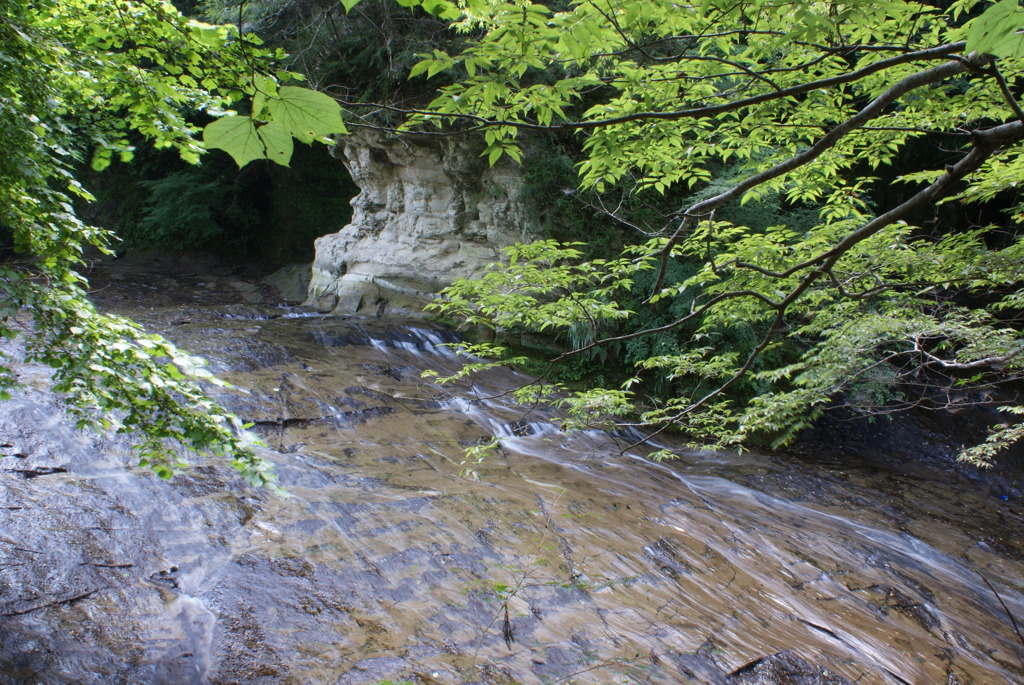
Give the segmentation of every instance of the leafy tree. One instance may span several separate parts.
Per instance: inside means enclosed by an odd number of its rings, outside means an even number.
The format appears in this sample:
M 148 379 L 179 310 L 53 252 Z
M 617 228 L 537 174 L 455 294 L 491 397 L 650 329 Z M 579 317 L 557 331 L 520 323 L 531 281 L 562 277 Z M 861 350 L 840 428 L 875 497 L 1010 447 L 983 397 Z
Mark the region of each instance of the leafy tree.
M 455 55 L 435 48 L 411 73 L 447 79 L 430 106 L 407 112 L 405 128 L 450 127 L 483 133 L 491 163 L 504 155 L 521 158 L 517 137 L 522 130 L 571 132 L 581 140 L 580 184 L 599 193 L 617 184 L 643 193 L 725 186 L 672 213 L 664 225 L 636 224 L 641 241 L 615 258 L 582 260 L 577 249 L 548 242 L 512 249 L 509 262 L 478 282 L 454 285 L 440 309 L 489 326 L 575 331 L 579 354 L 668 332 L 687 332 L 683 347 L 634 346 L 638 376 L 619 386 L 561 395 L 574 424 L 679 426 L 697 438 L 730 444 L 769 434 L 786 441 L 836 396 L 864 379 L 915 386 L 926 399 L 989 389 L 1019 376 L 1024 347 L 1014 317 L 1022 309 L 1020 209 L 1014 189 L 1023 169 L 1024 112 L 1018 102 L 1024 13 L 1015 1 L 958 0 L 945 9 L 910 2 L 702 1 L 688 8 L 662 0 L 583 0 L 555 8 L 517 0 L 399 0 L 450 23 L 465 37 Z M 109 235 L 76 219 L 69 198 L 87 194 L 74 179 L 75 164 L 87 158 L 96 169 L 133 156 L 132 141 L 140 136 L 195 163 L 205 147 L 225 149 L 240 166 L 258 158 L 288 164 L 294 138 L 308 143 L 345 130 L 336 103 L 272 68 L 274 55 L 231 27 L 204 25 L 155 0 L 0 0 L 0 145 L 0 223 L 18 257 L 1 264 L 0 334 L 10 338 L 26 330 L 26 358 L 50 364 L 80 423 L 138 433 L 143 459 L 168 476 L 180 461 L 165 448 L 169 439 L 227 455 L 251 483 L 270 479 L 241 425 L 187 381 L 206 376 L 198 361 L 122 319 L 98 314 L 85 298 L 80 268 L 85 244 L 109 250 Z M 745 225 L 736 206 L 770 197 L 818 214 L 812 225 Z M 975 202 L 1005 210 L 979 225 L 945 225 L 931 211 L 941 202 Z M 981 463 L 1024 430 L 1015 423 L 967 455 Z M 658 308 L 667 323 L 615 335 L 642 309 Z M 874 209 L 885 176 L 903 189 L 901 202 Z M 668 399 L 647 392 L 644 385 L 653 375 L 674 384 Z M 200 134 L 187 115 L 195 110 L 219 117 Z M 921 143 L 943 152 L 909 160 L 900 153 Z M 9 365 L 0 366 L 2 388 L 17 384 Z M 546 396 L 552 388 L 537 383 L 519 395 Z M 740 328 L 753 343 L 736 348 Z M 735 392 L 752 381 L 757 394 Z M 783 344 L 799 356 L 773 353 Z M 244 101 L 247 115 L 230 111 Z
M 273 55 L 230 27 L 209 25 L 186 19 L 170 4 L 153 0 L 0 0 L 0 160 L 0 225 L 14 254 L 0 265 L 0 336 L 25 338 L 24 357 L 54 368 L 55 389 L 67 394 L 67 406 L 80 425 L 115 430 L 137 437 L 142 462 L 166 478 L 184 462 L 170 443 L 227 456 L 249 483 L 271 485 L 272 477 L 237 418 L 213 402 L 194 381 L 214 381 L 199 360 L 122 318 L 98 313 L 85 296 L 86 281 L 80 274 L 86 245 L 109 253 L 111 235 L 76 218 L 71 198 L 89 196 L 75 178 L 76 166 L 87 158 L 100 171 L 114 159 L 131 160 L 134 139 L 144 138 L 157 148 L 175 148 L 184 160 L 196 163 L 205 149 L 187 115 L 198 110 L 220 117 L 202 132 L 206 147 L 224 148 L 239 164 L 261 157 L 287 165 L 294 137 L 307 143 L 344 130 L 338 106 L 324 95 L 295 85 L 279 85 L 278 79 L 292 80 L 294 75 L 273 72 Z M 9 363 L 0 363 L 0 390 L 5 398 L 18 381 Z M 251 96 L 250 116 L 235 116 L 229 109 L 246 95 Z
M 1018 317 L 1024 303 L 1022 221 L 1016 186 L 1024 176 L 1024 112 L 1019 101 L 1024 54 L 1024 11 L 1015 0 L 958 0 L 944 7 L 902 1 L 702 0 L 686 7 L 665 0 L 576 0 L 563 9 L 523 1 L 481 0 L 452 4 L 431 0 L 433 9 L 473 39 L 454 55 L 436 49 L 412 70 L 413 76 L 455 72 L 461 80 L 443 87 L 429 107 L 408 114 L 407 127 L 455 126 L 483 133 L 491 162 L 506 154 L 519 160 L 521 131 L 570 131 L 581 140 L 580 184 L 599 192 L 626 182 L 638 193 L 665 193 L 677 187 L 715 190 L 671 213 L 662 224 L 636 225 L 640 242 L 615 259 L 581 261 L 577 249 L 547 242 L 508 251 L 509 260 L 478 281 L 453 285 L 436 309 L 496 329 L 568 330 L 582 326 L 604 332 L 566 356 L 682 330 L 687 344 L 661 353 L 652 346 L 636 362 L 636 376 L 619 386 L 549 395 L 556 388 L 533 385 L 520 391 L 523 398 L 544 395 L 569 407 L 575 424 L 681 427 L 697 441 L 723 445 L 768 438 L 783 444 L 841 395 L 872 410 L 922 404 L 939 408 L 983 399 L 994 389 L 1020 378 L 1024 357 Z M 808 224 L 755 227 L 734 221 L 737 207 L 773 196 L 815 218 Z M 962 456 L 983 465 L 1002 447 L 1024 435 L 1024 425 L 1011 423 Z M 980 222 L 952 224 L 942 220 L 950 203 L 978 203 Z M 650 307 L 671 314 L 662 325 L 615 334 Z M 668 399 L 647 390 L 652 376 L 674 384 Z M 675 261 L 700 265 L 688 277 L 670 279 Z M 751 344 L 735 345 L 739 330 L 748 332 Z M 648 282 L 642 298 L 635 297 L 641 278 Z M 474 352 L 504 353 L 482 344 Z M 883 195 L 900 199 L 879 207 Z

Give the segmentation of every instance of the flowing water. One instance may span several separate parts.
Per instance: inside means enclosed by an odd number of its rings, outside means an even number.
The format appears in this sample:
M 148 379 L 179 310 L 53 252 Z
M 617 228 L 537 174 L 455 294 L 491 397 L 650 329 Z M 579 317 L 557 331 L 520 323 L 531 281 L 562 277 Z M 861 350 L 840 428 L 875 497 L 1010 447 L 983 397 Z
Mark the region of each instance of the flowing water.
M 332 318 L 261 302 L 261 291 L 235 273 L 179 268 L 174 276 L 152 276 L 144 263 L 95 273 L 98 303 L 136 318 L 210 360 L 212 369 L 238 387 L 221 399 L 262 433 L 289 499 L 247 489 L 225 466 L 203 460 L 168 484 L 132 467 L 131 448 L 114 438 L 77 434 L 66 425 L 39 369 L 24 368 L 25 392 L 0 408 L 0 683 L 88 683 L 1024 683 L 1024 648 L 1009 616 L 1024 618 L 1021 502 L 922 468 L 913 475 L 748 455 L 686 452 L 674 463 L 651 463 L 623 437 L 562 434 L 556 417 L 512 405 L 500 394 L 526 379 L 504 371 L 458 388 L 438 387 L 420 378 L 423 369 L 454 370 L 460 362 L 443 343 L 453 334 L 425 323 Z M 460 477 L 464 449 L 498 435 L 499 452 L 475 468 L 479 481 Z

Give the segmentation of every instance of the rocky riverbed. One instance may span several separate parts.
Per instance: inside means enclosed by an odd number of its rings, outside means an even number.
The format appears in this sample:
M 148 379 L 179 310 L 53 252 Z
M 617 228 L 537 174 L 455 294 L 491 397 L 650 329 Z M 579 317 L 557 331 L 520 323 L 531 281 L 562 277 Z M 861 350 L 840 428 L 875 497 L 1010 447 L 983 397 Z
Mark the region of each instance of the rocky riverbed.
M 420 378 L 424 368 L 454 369 L 460 362 L 444 344 L 453 333 L 426 323 L 325 316 L 288 305 L 247 269 L 194 261 L 142 260 L 99 265 L 91 275 L 99 305 L 130 316 L 210 360 L 211 369 L 238 387 L 220 398 L 261 432 L 289 498 L 248 489 L 223 465 L 195 457 L 192 470 L 166 483 L 137 468 L 129 442 L 76 432 L 66 424 L 41 368 L 22 369 L 25 390 L 0 409 L 0 683 L 855 683 L 1012 683 L 1024 681 L 1024 645 L 1009 616 L 1024 617 L 1024 512 L 1015 492 L 923 462 L 902 471 L 876 462 L 853 465 L 823 452 L 805 459 L 680 451 L 676 462 L 657 464 L 623 448 L 629 441 L 597 434 L 564 435 L 555 418 L 508 404 L 500 394 L 525 379 L 499 372 L 458 388 L 434 386 Z M 497 454 L 475 467 L 477 480 L 462 477 L 464 449 L 496 435 L 502 442 Z

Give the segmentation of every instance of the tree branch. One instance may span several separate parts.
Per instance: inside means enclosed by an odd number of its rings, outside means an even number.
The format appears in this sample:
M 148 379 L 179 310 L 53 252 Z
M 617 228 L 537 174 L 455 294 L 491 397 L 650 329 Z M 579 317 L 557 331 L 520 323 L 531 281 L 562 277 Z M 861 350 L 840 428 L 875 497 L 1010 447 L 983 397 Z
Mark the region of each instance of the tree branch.
M 460 120 L 476 124 L 464 132 L 471 132 L 497 126 L 512 126 L 518 129 L 544 131 L 587 131 L 635 121 L 674 121 L 683 119 L 708 117 L 814 91 L 857 81 L 877 72 L 910 62 L 949 58 L 964 49 L 965 41 L 953 43 L 905 53 L 884 59 L 854 71 L 722 104 L 667 112 L 647 111 L 603 119 L 573 121 L 546 125 L 528 121 L 491 119 L 471 114 L 400 108 L 376 105 L 384 110 L 399 114 L 427 116 L 440 120 Z M 341 103 L 347 106 L 372 106 L 366 103 Z
M 988 367 L 997 370 L 1002 370 L 1011 361 L 1024 353 L 1024 346 L 1003 355 L 991 356 L 969 362 L 955 362 L 943 359 L 932 354 L 921 346 L 921 340 L 918 336 L 914 341 L 914 350 L 926 359 L 925 365 L 935 364 L 945 369 L 956 370 L 971 370 Z
M 766 77 L 735 61 L 712 55 L 676 55 L 665 57 L 660 57 L 653 55 L 647 51 L 646 47 L 636 43 L 624 31 L 615 17 L 599 7 L 593 0 L 590 5 L 609 22 L 626 45 L 631 49 L 635 50 L 652 62 L 657 63 L 672 62 L 681 60 L 710 61 L 726 64 L 755 79 L 760 80 L 777 91 L 781 90 L 779 86 Z
M 671 252 L 679 238 L 691 227 L 693 220 L 730 201 L 739 198 L 747 191 L 764 183 L 810 163 L 836 144 L 845 136 L 877 116 L 903 94 L 926 85 L 940 81 L 970 69 L 974 62 L 985 63 L 989 58 L 979 57 L 964 62 L 953 61 L 910 75 L 893 85 L 854 115 L 832 129 L 806 150 L 746 179 L 714 197 L 695 203 L 681 213 L 683 219 L 676 231 L 669 239 L 660 256 L 661 264 L 658 276 L 652 290 L 652 296 L 660 289 Z M 784 278 L 820 261 L 820 256 L 781 272 L 767 272 L 766 275 Z M 746 268 L 755 268 L 745 263 Z
M 552 360 L 552 363 L 562 361 L 568 358 L 606 344 L 621 342 L 675 329 L 696 318 L 700 317 L 714 306 L 724 301 L 745 297 L 749 297 L 761 301 L 770 309 L 777 310 L 781 308 L 782 304 L 772 300 L 758 291 L 750 290 L 738 290 L 719 294 L 700 306 L 692 309 L 690 313 L 668 324 L 661 326 L 612 337 L 600 339 L 578 349 L 564 353 Z
M 990 65 L 991 74 L 999 85 L 1001 93 L 1007 104 L 1022 123 L 1024 123 L 1024 110 L 1013 95 L 1005 78 L 1001 71 L 995 63 Z

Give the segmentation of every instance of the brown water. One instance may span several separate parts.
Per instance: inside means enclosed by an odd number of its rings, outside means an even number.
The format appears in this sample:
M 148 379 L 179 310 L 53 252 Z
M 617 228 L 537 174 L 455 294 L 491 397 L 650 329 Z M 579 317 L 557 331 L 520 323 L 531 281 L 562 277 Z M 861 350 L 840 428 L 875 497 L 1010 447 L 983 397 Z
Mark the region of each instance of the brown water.
M 454 369 L 459 360 L 435 343 L 452 337 L 426 324 L 329 318 L 260 302 L 263 294 L 234 272 L 182 268 L 173 276 L 151 276 L 152 264 L 97 271 L 98 301 L 211 358 L 212 368 L 241 389 L 222 398 L 263 432 L 289 500 L 246 489 L 226 468 L 197 459 L 197 468 L 167 484 L 131 466 L 131 450 L 117 440 L 77 434 L 65 426 L 38 370 L 25 369 L 30 389 L 0 409 L 0 617 L 0 682 L 317 683 L 1015 683 L 1024 681 L 1024 649 L 999 598 L 1016 617 L 1024 617 L 1021 503 L 919 468 L 913 476 L 746 455 L 680 452 L 680 460 L 659 465 L 620 450 L 629 441 L 596 434 L 566 436 L 555 419 L 492 396 L 524 380 L 509 373 L 488 375 L 473 386 L 442 389 L 420 379 L 423 368 Z M 501 452 L 476 468 L 479 481 L 459 477 L 463 449 L 493 435 L 501 437 Z

